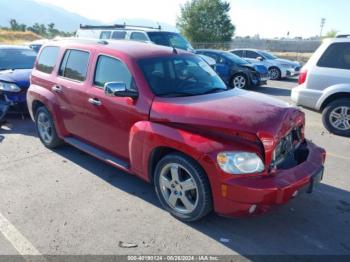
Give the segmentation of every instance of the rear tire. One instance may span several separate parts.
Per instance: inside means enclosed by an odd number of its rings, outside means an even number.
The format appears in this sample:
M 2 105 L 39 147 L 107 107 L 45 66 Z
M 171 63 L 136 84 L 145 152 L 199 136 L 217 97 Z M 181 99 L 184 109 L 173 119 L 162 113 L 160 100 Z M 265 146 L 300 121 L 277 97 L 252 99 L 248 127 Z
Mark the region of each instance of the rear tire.
M 51 149 L 57 147 L 63 143 L 63 141 L 58 137 L 54 123 L 51 115 L 47 108 L 42 106 L 37 109 L 35 115 L 35 120 L 37 133 L 41 141 L 46 147 Z
M 325 127 L 330 133 L 341 136 L 345 136 L 350 137 L 350 98 L 343 98 L 341 99 L 337 99 L 328 104 L 324 109 L 322 113 L 322 120 Z
M 178 153 L 174 153 L 165 156 L 160 160 L 155 169 L 154 180 L 155 189 L 158 197 L 163 207 L 175 217 L 180 220 L 187 222 L 196 221 L 208 214 L 212 209 L 212 203 L 210 185 L 207 176 L 199 165 L 192 159 L 184 155 Z

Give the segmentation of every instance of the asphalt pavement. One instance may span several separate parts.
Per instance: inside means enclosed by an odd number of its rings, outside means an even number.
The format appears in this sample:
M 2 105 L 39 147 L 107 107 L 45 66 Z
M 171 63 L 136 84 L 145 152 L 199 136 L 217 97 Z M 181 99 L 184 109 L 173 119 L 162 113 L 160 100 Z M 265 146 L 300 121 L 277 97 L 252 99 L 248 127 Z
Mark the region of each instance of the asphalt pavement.
M 255 255 L 335 255 L 350 254 L 350 139 L 329 134 L 323 127 L 319 113 L 303 109 L 306 114 L 306 136 L 327 150 L 326 170 L 322 183 L 314 190 L 313 194 L 302 194 L 286 205 L 278 208 L 262 216 L 251 218 L 229 219 L 212 214 L 201 221 L 189 224 L 180 222 L 171 216 L 160 207 L 152 186 L 135 177 L 124 173 L 68 145 L 55 150 L 47 150 L 37 138 L 32 120 L 10 115 L 9 124 L 0 128 L 0 255 L 32 254 L 63 255 L 167 254 L 219 255 L 239 254 L 249 259 Z M 268 85 L 252 90 L 257 92 L 264 93 L 289 102 L 290 89 L 297 84 L 294 79 L 287 81 L 269 81 Z

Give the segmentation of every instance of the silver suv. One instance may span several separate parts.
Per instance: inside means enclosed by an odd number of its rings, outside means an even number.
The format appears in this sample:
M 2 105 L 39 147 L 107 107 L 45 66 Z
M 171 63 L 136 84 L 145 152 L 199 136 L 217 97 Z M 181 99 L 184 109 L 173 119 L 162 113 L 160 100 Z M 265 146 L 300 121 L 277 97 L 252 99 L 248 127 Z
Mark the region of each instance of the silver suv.
M 308 62 L 302 69 L 299 78 L 299 85 L 292 90 L 292 99 L 296 104 L 317 110 L 323 112 L 323 123 L 327 130 L 337 135 L 350 136 L 350 38 L 343 38 L 327 39 L 312 56 Z

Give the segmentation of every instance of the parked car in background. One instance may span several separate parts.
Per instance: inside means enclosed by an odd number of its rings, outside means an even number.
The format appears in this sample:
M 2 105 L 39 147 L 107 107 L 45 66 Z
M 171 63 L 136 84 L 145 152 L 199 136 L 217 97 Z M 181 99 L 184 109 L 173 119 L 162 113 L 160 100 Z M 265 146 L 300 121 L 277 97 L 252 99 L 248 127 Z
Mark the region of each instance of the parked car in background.
M 325 41 L 313 55 L 307 63 L 302 69 L 299 78 L 299 86 L 292 89 L 292 100 L 299 105 L 317 110 L 323 112 L 323 123 L 327 130 L 337 135 L 350 136 L 350 38 L 343 38 L 329 39 Z
M 233 88 L 238 88 L 242 89 L 247 88 L 253 86 L 258 86 L 263 84 L 267 82 L 268 77 L 268 73 L 266 68 L 253 65 L 233 54 L 229 52 L 207 49 L 196 49 L 196 54 L 204 55 L 212 58 L 216 61 L 215 68 L 216 71 L 226 84 Z
M 260 50 L 256 49 L 236 49 L 229 51 L 236 55 L 249 61 L 254 62 L 260 61 L 262 63 L 267 67 L 269 71 L 269 75 L 271 80 L 278 80 L 282 78 L 295 76 L 299 74 L 301 66 L 299 62 L 285 59 L 281 59 L 267 51 Z
M 45 44 L 49 42 L 49 40 L 47 39 L 39 39 L 41 40 L 36 40 L 29 43 L 28 46 L 33 50 L 38 53 L 39 52 L 41 47 Z
M 184 221 L 196 221 L 212 211 L 228 216 L 241 216 L 254 215 L 265 212 L 274 206 L 286 203 L 303 191 L 312 192 L 313 185 L 322 179 L 325 151 L 304 138 L 304 114 L 298 109 L 283 102 L 264 95 L 237 89 L 229 89 L 211 67 L 195 54 L 166 47 L 130 41 L 115 41 L 108 43 L 79 41 L 75 42 L 58 42 L 42 47 L 31 80 L 31 85 L 28 92 L 28 106 L 42 143 L 49 148 L 54 148 L 64 141 L 114 166 L 154 184 L 155 190 L 163 207 L 176 217 Z
M 104 26 L 80 25 L 80 29 L 76 32 L 76 37 L 81 38 L 91 39 L 120 40 L 131 40 L 152 43 L 165 46 L 173 47 L 187 51 L 194 52 L 194 50 L 190 43 L 181 34 L 174 32 L 162 31 L 161 26 L 155 28 L 155 27 L 140 26 L 121 24 L 114 24 L 116 25 Z
M 9 109 L 11 109 L 23 112 L 26 108 L 26 92 L 30 84 L 30 74 L 36 58 L 36 53 L 28 47 L 22 46 L 0 46 L 0 122 L 4 118 Z

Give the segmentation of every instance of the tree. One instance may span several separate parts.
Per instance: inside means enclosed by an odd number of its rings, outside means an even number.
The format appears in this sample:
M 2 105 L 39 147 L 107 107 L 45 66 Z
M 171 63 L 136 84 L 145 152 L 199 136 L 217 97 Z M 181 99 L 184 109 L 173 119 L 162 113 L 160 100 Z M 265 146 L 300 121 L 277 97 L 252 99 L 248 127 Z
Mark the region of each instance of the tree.
M 235 27 L 231 22 L 229 14 L 230 8 L 230 4 L 223 0 L 190 0 L 181 7 L 181 14 L 177 21 L 177 25 L 183 35 L 193 42 L 215 42 L 230 41 L 233 35 L 234 35 Z
M 335 38 L 338 32 L 337 30 L 333 29 L 329 31 L 328 31 L 325 36 L 325 38 Z

